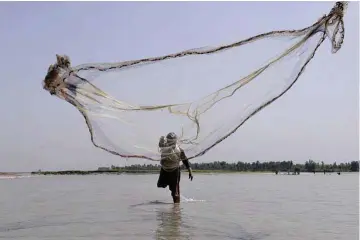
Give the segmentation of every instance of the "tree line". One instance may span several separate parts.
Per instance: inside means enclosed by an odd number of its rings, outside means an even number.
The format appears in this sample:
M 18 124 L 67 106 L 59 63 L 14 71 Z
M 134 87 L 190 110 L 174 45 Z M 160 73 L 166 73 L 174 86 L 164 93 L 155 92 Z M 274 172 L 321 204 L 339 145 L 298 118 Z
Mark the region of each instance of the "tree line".
M 192 170 L 209 170 L 207 171 L 216 170 L 254 172 L 293 172 L 297 173 L 302 172 L 359 172 L 359 161 L 354 161 L 343 163 L 338 164 L 335 162 L 331 164 L 327 164 L 323 162 L 316 162 L 310 159 L 303 164 L 298 163 L 294 164 L 293 161 L 278 161 L 260 162 L 258 161 L 249 163 L 240 161 L 236 163 L 228 163 L 224 161 L 218 161 L 206 163 L 191 163 Z M 120 167 L 112 165 L 110 170 L 134 170 L 147 171 L 160 170 L 160 165 L 148 164 L 136 164 L 123 167 Z M 184 166 L 181 167 L 184 169 Z

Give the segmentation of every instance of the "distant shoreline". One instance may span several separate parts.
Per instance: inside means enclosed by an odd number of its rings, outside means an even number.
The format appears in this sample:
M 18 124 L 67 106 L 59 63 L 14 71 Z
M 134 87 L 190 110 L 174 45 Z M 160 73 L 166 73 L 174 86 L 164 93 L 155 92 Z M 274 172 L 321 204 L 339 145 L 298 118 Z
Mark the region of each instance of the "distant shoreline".
M 66 170 L 64 171 L 43 171 L 31 172 L 32 175 L 85 175 L 106 174 L 124 174 L 122 173 L 131 174 L 159 174 L 160 170 L 104 170 L 94 170 L 90 171 L 72 170 Z M 272 173 L 270 172 L 264 172 L 266 171 L 260 172 L 261 171 L 255 172 L 235 171 L 227 170 L 192 170 L 193 173 Z M 182 170 L 182 172 L 186 171 L 187 170 Z
M 159 174 L 159 170 L 105 170 L 107 171 L 101 170 L 84 171 L 80 170 L 65 170 L 63 171 L 41 171 L 31 172 L 31 175 L 87 175 L 110 174 Z M 265 173 L 269 174 L 270 173 L 275 175 L 275 172 L 271 171 L 246 171 L 226 170 L 193 170 L 193 173 L 202 173 L 206 174 L 217 173 L 235 173 L 246 174 Z M 291 173 L 285 172 L 280 172 L 277 174 L 282 175 L 293 175 L 292 171 Z M 316 171 L 317 174 L 321 173 L 322 174 L 325 172 L 321 171 Z M 335 172 L 329 171 L 325 173 L 337 173 Z M 314 173 L 312 172 L 302 172 L 305 173 Z M 348 171 L 344 172 L 340 172 L 343 173 L 348 173 Z M 182 172 L 186 172 L 186 170 L 182 170 Z
M 355 172 L 359 172 L 359 161 L 343 162 L 339 164 L 335 162 L 332 164 L 326 164 L 323 162 L 316 162 L 310 159 L 303 164 L 293 163 L 293 161 L 281 161 L 258 162 L 260 161 L 252 162 L 241 162 L 241 161 L 229 163 L 223 161 L 219 161 L 203 163 L 192 163 L 191 166 L 194 173 L 203 174 L 230 173 L 247 174 L 262 173 L 286 175 L 298 175 L 301 173 L 338 173 L 336 174 Z M 72 170 L 50 171 L 45 171 L 41 170 L 24 173 L 16 172 L 0 172 L 0 175 L 6 175 L 28 174 L 35 175 L 81 175 L 114 174 L 159 174 L 161 166 L 157 164 L 156 165 L 150 164 L 146 165 L 144 164 L 137 164 L 123 167 L 113 165 L 92 170 Z M 184 164 L 182 167 L 182 171 L 186 171 Z

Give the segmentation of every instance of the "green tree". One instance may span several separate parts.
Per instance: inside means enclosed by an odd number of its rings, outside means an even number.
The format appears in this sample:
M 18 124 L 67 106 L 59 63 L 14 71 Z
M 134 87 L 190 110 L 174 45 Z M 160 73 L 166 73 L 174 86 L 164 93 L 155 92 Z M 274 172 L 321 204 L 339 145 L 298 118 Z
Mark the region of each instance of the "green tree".
M 359 172 L 359 161 L 352 161 L 350 164 L 350 171 L 355 172 Z
M 316 164 L 313 160 L 309 159 L 309 160 L 305 162 L 305 170 L 309 172 L 314 172 L 316 168 Z

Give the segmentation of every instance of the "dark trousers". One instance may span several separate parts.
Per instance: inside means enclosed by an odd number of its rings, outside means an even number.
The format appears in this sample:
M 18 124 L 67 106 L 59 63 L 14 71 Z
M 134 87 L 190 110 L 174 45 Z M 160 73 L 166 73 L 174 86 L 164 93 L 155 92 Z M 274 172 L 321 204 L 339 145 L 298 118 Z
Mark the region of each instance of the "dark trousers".
M 180 202 L 180 178 L 181 176 L 180 167 L 172 171 L 166 171 L 161 168 L 159 178 L 157 183 L 157 187 L 160 188 L 166 188 L 168 185 L 171 192 L 171 195 L 173 199 L 174 203 L 176 203 Z

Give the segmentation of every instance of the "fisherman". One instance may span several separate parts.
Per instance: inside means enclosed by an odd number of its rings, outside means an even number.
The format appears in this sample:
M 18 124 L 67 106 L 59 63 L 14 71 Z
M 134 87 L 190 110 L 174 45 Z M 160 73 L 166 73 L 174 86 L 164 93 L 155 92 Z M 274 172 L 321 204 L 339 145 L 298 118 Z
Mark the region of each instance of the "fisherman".
M 169 186 L 173 200 L 174 203 L 180 203 L 180 178 L 181 174 L 180 165 L 181 160 L 189 172 L 189 178 L 192 182 L 193 178 L 192 171 L 189 162 L 183 150 L 178 146 L 177 141 L 177 137 L 175 133 L 171 132 L 166 136 L 166 140 L 162 135 L 159 141 L 159 146 L 161 154 L 161 159 L 160 163 L 161 167 L 159 178 L 157 184 L 157 188 L 165 188 Z

